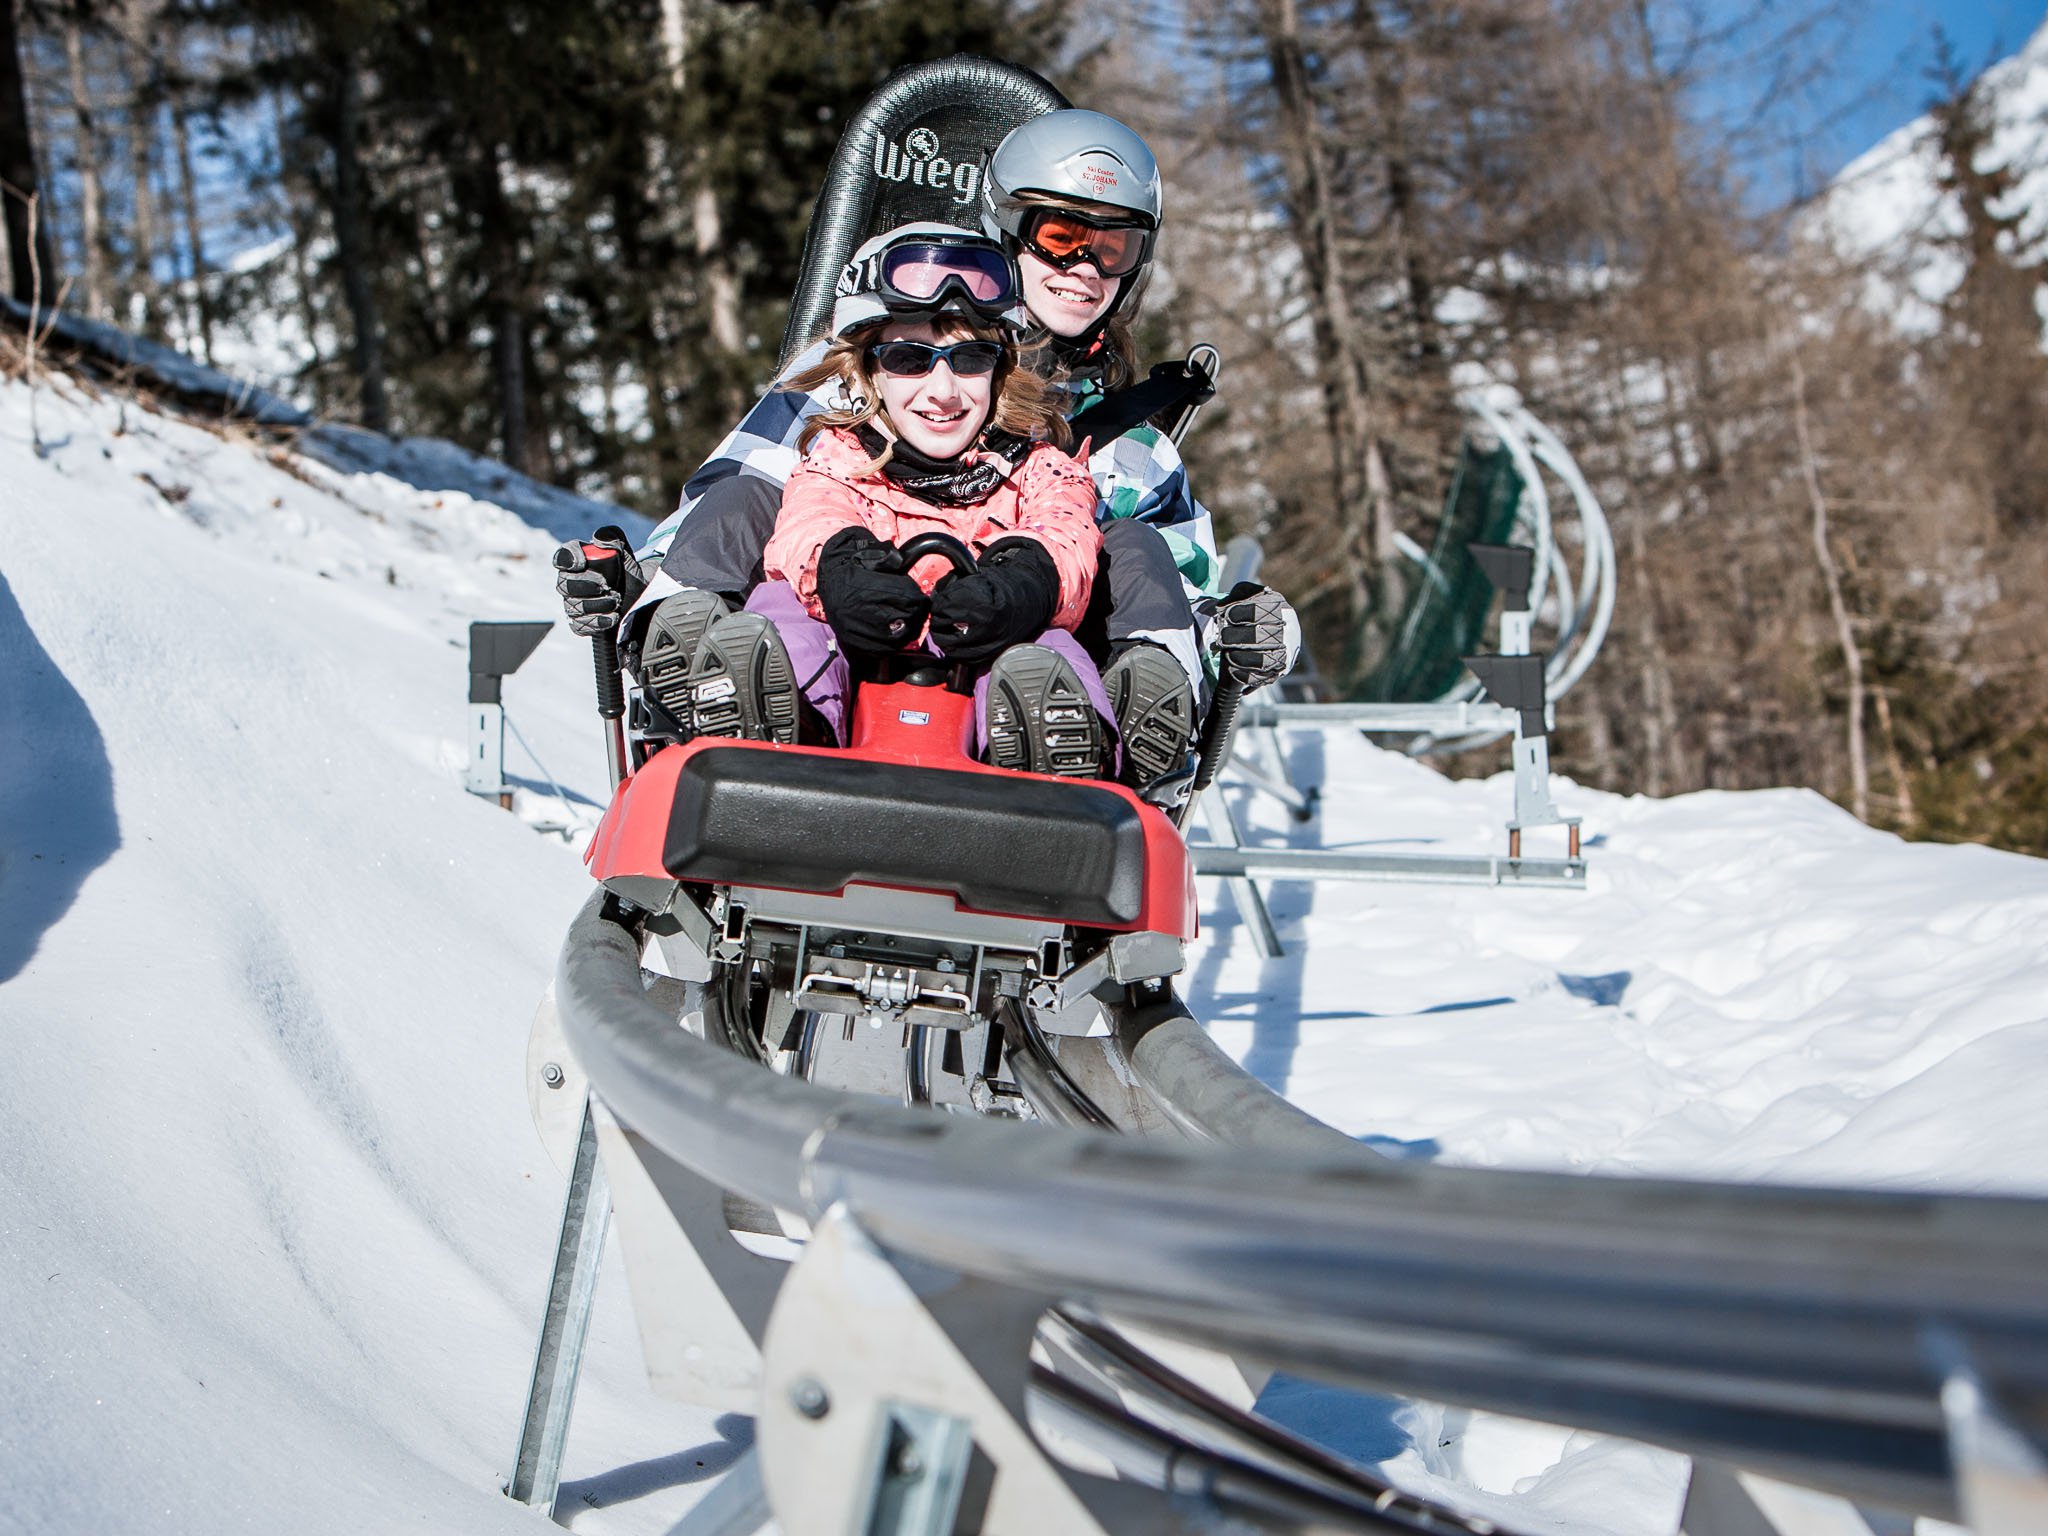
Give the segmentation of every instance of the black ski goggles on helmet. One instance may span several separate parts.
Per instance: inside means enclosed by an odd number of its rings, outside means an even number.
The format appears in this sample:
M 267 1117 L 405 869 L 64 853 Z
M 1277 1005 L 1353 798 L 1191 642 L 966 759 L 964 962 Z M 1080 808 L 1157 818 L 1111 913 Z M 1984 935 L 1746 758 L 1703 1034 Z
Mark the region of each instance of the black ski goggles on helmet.
M 964 377 L 984 376 L 993 372 L 1003 359 L 1005 348 L 997 342 L 978 340 L 963 341 L 944 346 L 901 340 L 870 344 L 865 354 L 884 373 L 899 377 L 924 377 L 942 360 L 946 361 L 953 375 Z
M 955 297 L 969 309 L 991 318 L 999 318 L 1018 303 L 1018 284 L 1013 263 L 995 241 L 953 241 L 912 237 L 884 249 L 867 263 L 865 286 L 878 295 L 888 310 L 909 312 L 938 310 Z
M 1054 268 L 1066 271 L 1091 260 L 1104 278 L 1121 278 L 1139 270 L 1149 258 L 1154 231 L 1137 224 L 1100 221 L 1063 208 L 1034 206 L 1025 212 L 1017 227 L 1020 243 Z

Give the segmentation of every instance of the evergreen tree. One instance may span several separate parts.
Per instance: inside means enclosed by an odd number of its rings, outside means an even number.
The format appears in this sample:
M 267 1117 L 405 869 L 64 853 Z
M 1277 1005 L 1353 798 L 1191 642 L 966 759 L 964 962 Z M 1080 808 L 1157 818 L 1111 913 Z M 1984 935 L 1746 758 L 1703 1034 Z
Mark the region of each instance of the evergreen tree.
M 1985 75 L 1963 83 L 1944 41 L 1938 73 L 1947 93 L 1930 109 L 1941 159 L 1938 181 L 1960 215 L 1960 230 L 1942 242 L 1958 261 L 1962 276 L 1944 305 L 1943 362 L 1960 399 L 1970 401 L 1972 421 L 1988 461 L 2000 520 L 2014 527 L 2048 522 L 2048 429 L 2043 423 L 2048 401 L 2048 357 L 2042 353 L 2042 317 L 2037 303 L 2042 281 L 2043 236 L 2027 234 L 2017 166 L 1996 162 Z

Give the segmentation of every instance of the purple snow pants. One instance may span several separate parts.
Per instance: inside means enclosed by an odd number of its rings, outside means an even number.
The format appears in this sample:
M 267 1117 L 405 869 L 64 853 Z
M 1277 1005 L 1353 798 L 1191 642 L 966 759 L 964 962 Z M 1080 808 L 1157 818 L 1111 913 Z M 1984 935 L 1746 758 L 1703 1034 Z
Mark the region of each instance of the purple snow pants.
M 764 616 L 775 626 L 789 655 L 800 689 L 829 727 L 837 745 L 847 744 L 852 688 L 849 668 L 828 624 L 811 616 L 793 587 L 782 581 L 767 581 L 757 586 L 747 599 L 744 610 Z M 1089 699 L 1104 722 L 1110 741 L 1116 745 L 1112 764 L 1120 762 L 1121 749 L 1114 715 L 1097 667 L 1070 631 L 1048 629 L 1033 642 L 1061 654 L 1071 664 Z M 977 747 L 986 753 L 988 676 L 985 670 L 975 683 Z

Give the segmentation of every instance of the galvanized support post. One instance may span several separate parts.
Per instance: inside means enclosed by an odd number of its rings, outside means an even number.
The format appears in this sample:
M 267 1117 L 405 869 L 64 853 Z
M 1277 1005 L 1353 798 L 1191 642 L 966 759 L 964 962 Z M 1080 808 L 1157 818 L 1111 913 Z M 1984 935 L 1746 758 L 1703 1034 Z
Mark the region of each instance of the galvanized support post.
M 1225 884 L 1241 920 L 1248 930 L 1255 953 L 1262 959 L 1278 958 L 1284 954 L 1284 949 L 1262 895 L 1254 881 L 1247 875 L 1233 875 L 1225 877 Z M 1240 832 L 1220 786 L 1213 785 L 1203 794 L 1202 809 L 1209 835 L 1217 845 L 1231 850 L 1243 847 Z
M 504 762 L 504 715 L 502 704 L 497 702 L 473 702 L 470 706 L 470 739 L 464 786 L 467 791 L 478 796 L 496 798 L 503 809 L 512 809 L 512 791 L 505 781 Z
M 1522 831 L 1532 827 L 1563 825 L 1567 832 L 1567 860 L 1576 861 L 1581 857 L 1580 818 L 1563 816 L 1551 795 L 1547 733 L 1525 734 L 1523 724 L 1518 721 L 1513 747 L 1515 810 L 1510 826 L 1510 859 L 1522 858 Z
M 594 1297 L 600 1259 L 611 1210 L 610 1194 L 599 1154 L 594 1104 L 587 1097 L 566 1195 L 554 1266 L 513 1468 L 504 1491 L 514 1499 L 552 1515 L 559 1490 L 563 1455 Z
M 1527 608 L 1504 611 L 1501 620 L 1500 653 L 1506 655 L 1530 655 L 1533 650 L 1533 612 Z
M 502 809 L 512 809 L 513 790 L 504 778 L 505 719 L 502 704 L 502 679 L 518 669 L 553 626 L 551 621 L 476 622 L 469 626 L 469 749 L 463 786 L 473 794 L 496 798 Z
M 1508 822 L 1510 860 L 1522 858 L 1522 832 L 1531 827 L 1562 825 L 1567 829 L 1568 861 L 1576 863 L 1580 856 L 1580 820 L 1562 815 L 1550 794 L 1544 660 L 1540 655 L 1473 655 L 1464 659 L 1491 697 L 1515 713 L 1513 757 L 1515 806 L 1513 819 Z

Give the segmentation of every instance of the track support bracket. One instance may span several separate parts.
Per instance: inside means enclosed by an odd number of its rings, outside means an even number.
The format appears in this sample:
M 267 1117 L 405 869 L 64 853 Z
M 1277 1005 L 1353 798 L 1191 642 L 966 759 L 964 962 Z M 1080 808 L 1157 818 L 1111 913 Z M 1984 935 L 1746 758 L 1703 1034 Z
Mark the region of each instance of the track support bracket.
M 1055 1460 L 1037 1440 L 1025 1414 L 1033 1335 L 1051 1299 L 886 1253 L 840 1205 L 822 1217 L 777 1299 L 765 1343 L 757 1445 L 770 1502 L 785 1531 L 852 1530 L 879 1536 L 1041 1536 L 1050 1530 L 1077 1536 L 1142 1535 L 1187 1529 L 1188 1503 L 1153 1489 L 1074 1470 Z

